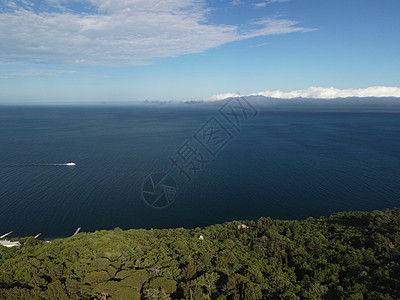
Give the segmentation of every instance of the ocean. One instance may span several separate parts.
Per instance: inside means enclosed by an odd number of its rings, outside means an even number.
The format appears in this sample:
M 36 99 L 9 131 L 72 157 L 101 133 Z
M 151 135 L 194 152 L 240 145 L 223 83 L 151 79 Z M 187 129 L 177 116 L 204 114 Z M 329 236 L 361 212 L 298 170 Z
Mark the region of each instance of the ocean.
M 284 219 L 316 217 L 346 210 L 373 210 L 400 206 L 400 114 L 387 112 L 299 111 L 294 110 L 276 111 L 271 108 L 244 109 L 239 117 L 221 108 L 221 104 L 210 105 L 194 104 L 171 105 L 143 104 L 127 106 L 0 106 L 0 235 L 13 229 L 15 237 L 42 233 L 44 238 L 70 236 L 79 226 L 83 232 L 107 229 L 198 227 L 234 220 L 257 219 L 262 216 Z M 76 166 L 67 166 L 67 162 L 74 162 Z

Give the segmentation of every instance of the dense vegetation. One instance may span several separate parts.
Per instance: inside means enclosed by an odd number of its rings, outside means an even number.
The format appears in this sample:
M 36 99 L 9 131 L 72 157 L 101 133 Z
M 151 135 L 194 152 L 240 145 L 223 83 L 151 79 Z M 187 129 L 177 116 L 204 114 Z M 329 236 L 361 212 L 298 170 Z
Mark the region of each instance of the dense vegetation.
M 257 221 L 234 222 L 194 229 L 133 230 L 123 231 L 117 228 L 112 231 L 99 231 L 92 233 L 80 233 L 75 236 L 46 243 L 30 237 L 25 239 L 25 246 L 20 249 L 0 247 L 0 299 L 7 299 L 314 299 L 400 299 L 400 209 L 368 212 L 348 212 L 335 214 L 329 217 L 313 218 L 300 221 L 285 221 L 262 218 Z

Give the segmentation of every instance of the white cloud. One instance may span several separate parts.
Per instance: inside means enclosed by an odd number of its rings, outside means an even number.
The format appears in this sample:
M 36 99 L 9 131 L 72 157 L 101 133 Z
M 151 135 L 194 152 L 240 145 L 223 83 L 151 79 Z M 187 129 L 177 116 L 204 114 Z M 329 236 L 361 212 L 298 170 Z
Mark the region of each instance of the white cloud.
M 209 97 L 202 99 L 205 101 L 217 101 L 222 100 L 233 97 L 237 97 L 244 96 L 237 92 L 235 93 L 223 93 L 214 95 L 210 97 Z
M 375 86 L 377 87 L 372 87 L 356 89 L 339 89 L 332 87 L 328 88 L 320 87 L 310 87 L 304 90 L 297 90 L 289 92 L 283 92 L 279 90 L 273 91 L 266 91 L 254 94 L 255 95 L 261 95 L 266 97 L 283 98 L 287 98 L 287 99 L 300 97 L 305 98 L 315 98 L 330 99 L 335 98 L 358 97 L 400 97 L 400 87 L 395 87 Z
M 6 70 L 2 72 L 7 76 L 1 77 L 0 78 L 1 79 L 17 79 L 21 78 L 38 77 L 52 77 L 56 76 L 72 74 L 76 73 L 76 71 L 74 70 L 56 70 L 34 69 L 26 69 L 28 70 L 16 71 L 11 70 L 9 71 Z
M 244 2 L 240 0 L 232 0 L 231 3 L 232 6 L 236 6 L 239 5 L 244 4 Z
M 267 6 L 268 3 L 266 2 L 258 2 L 260 3 L 256 3 L 255 2 L 254 7 L 259 8 Z
M 303 98 L 326 99 L 340 98 L 355 97 L 400 97 L 400 87 L 375 86 L 375 87 L 362 88 L 358 89 L 339 89 L 332 87 L 328 88 L 320 87 L 310 87 L 306 89 L 302 90 L 296 90 L 288 92 L 284 92 L 280 90 L 269 91 L 259 92 L 250 94 L 246 96 L 262 96 L 282 99 Z M 239 95 L 236 93 L 227 93 L 223 94 L 219 94 L 203 99 L 206 101 L 213 101 L 225 99 L 231 97 L 236 97 Z
M 20 1 L 12 1 L 19 8 L 0 9 L 0 63 L 41 63 L 91 66 L 96 65 L 110 66 L 147 64 L 158 58 L 173 57 L 185 54 L 198 53 L 231 42 L 261 36 L 309 31 L 307 28 L 299 27 L 297 22 L 279 19 L 271 20 L 261 20 L 255 24 L 257 28 L 246 33 L 238 26 L 209 24 L 206 17 L 209 10 L 204 0 L 88 0 L 78 2 L 86 7 L 93 6 L 92 11 L 83 13 L 75 11 L 69 5 L 72 0 L 47 0 L 47 6 L 41 9 Z
M 279 3 L 291 1 L 289 0 L 270 0 L 266 2 L 271 3 Z
M 259 8 L 265 7 L 270 4 L 273 3 L 278 3 L 287 2 L 291 0 L 268 0 L 270 1 L 259 2 L 254 4 L 254 7 Z

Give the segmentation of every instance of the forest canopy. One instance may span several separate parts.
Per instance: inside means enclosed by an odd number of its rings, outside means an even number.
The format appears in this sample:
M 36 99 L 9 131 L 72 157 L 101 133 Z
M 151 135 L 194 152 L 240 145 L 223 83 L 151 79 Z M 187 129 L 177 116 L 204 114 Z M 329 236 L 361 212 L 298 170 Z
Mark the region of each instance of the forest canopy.
M 88 233 L 83 232 L 71 237 L 46 242 L 29 237 L 18 239 L 25 244 L 19 249 L 0 246 L 0 299 L 221 299 L 398 299 L 400 293 L 400 209 L 368 212 L 345 212 L 333 214 L 329 217 L 311 218 L 304 220 L 274 220 L 270 218 L 262 218 L 256 221 L 237 221 L 214 225 L 203 228 L 188 229 L 122 230 L 118 228 L 108 231 L 104 230 Z

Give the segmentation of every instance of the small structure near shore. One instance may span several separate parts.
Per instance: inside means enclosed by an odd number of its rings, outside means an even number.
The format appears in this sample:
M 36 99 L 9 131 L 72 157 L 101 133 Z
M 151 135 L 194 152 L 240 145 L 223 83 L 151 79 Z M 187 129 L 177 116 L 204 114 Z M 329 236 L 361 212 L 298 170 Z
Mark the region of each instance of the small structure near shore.
M 24 247 L 24 242 L 14 241 L 10 241 L 5 238 L 12 233 L 14 232 L 12 231 L 9 232 L 0 236 L 0 245 L 10 248 L 12 247 L 16 247 L 21 248 L 23 245 Z M 40 233 L 36 235 L 35 234 L 34 239 L 37 239 L 40 235 L 41 237 L 41 233 Z
M 13 242 L 6 240 L 0 240 L 0 245 L 10 248 L 13 247 L 20 247 L 21 245 L 21 243 L 19 241 Z
M 250 227 L 244 224 L 240 224 L 239 226 L 238 224 L 238 229 L 246 229 Z
M 81 228 L 82 227 L 78 227 L 73 235 L 74 236 L 78 234 L 80 232 Z
M 13 247 L 20 247 L 21 245 L 22 244 L 18 241 L 12 242 L 6 239 L 6 237 L 12 233 L 14 231 L 10 231 L 12 232 L 9 232 L 0 236 L 0 245 L 10 248 Z

